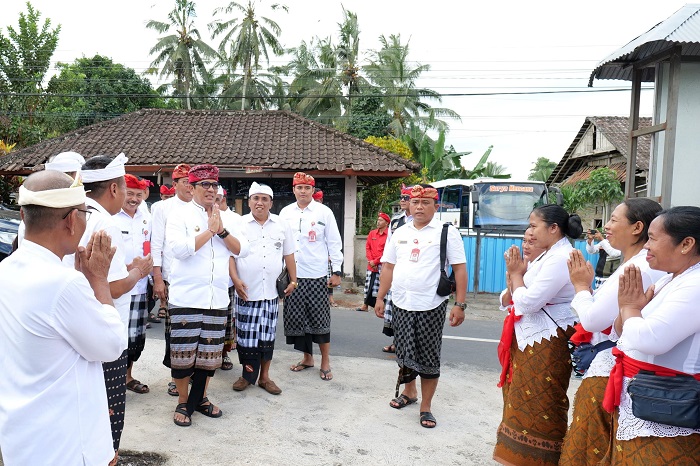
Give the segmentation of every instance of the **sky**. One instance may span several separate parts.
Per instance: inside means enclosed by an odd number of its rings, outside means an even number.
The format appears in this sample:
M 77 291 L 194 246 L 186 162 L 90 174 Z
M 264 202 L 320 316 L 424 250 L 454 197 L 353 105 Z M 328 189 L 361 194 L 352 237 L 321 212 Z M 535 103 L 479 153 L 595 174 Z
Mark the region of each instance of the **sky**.
M 670 16 L 685 4 L 681 1 L 619 0 L 591 0 L 584 2 L 502 0 L 493 2 L 442 0 L 374 0 L 255 0 L 257 14 L 275 20 L 282 29 L 280 40 L 285 47 L 294 47 L 315 37 L 332 37 L 337 44 L 338 25 L 343 19 L 342 7 L 357 14 L 360 31 L 360 49 L 365 52 L 380 49 L 378 37 L 400 34 L 402 42 L 409 41 L 409 62 L 430 66 L 417 83 L 418 87 L 429 88 L 443 95 L 442 102 L 429 102 L 431 106 L 450 108 L 460 115 L 461 121 L 447 120 L 451 128 L 445 140 L 459 152 L 472 152 L 461 160 L 465 167 L 472 168 L 490 145 L 494 146 L 489 160 L 503 165 L 514 178 L 525 179 L 539 156 L 559 162 L 587 116 L 629 116 L 630 83 L 626 81 L 594 81 L 593 92 L 570 93 L 561 91 L 586 91 L 590 74 L 600 61 L 616 50 Z M 58 46 L 52 62 L 72 63 L 76 58 L 101 54 L 142 74 L 154 58 L 148 53 L 160 35 L 144 26 L 150 20 L 166 21 L 175 4 L 175 0 L 124 0 L 115 3 L 90 0 L 33 0 L 32 5 L 61 29 Z M 219 39 L 211 40 L 207 28 L 215 8 L 227 5 L 224 1 L 195 0 L 197 15 L 195 23 L 203 37 L 213 47 Z M 7 25 L 17 27 L 19 13 L 26 10 L 25 0 L 3 0 L 0 28 L 5 35 Z M 642 92 L 641 116 L 651 116 L 653 91 L 646 90 Z M 270 5 L 276 2 L 286 4 L 289 12 L 271 11 Z M 285 64 L 285 58 L 271 57 L 271 65 Z M 49 75 L 57 72 L 53 65 Z

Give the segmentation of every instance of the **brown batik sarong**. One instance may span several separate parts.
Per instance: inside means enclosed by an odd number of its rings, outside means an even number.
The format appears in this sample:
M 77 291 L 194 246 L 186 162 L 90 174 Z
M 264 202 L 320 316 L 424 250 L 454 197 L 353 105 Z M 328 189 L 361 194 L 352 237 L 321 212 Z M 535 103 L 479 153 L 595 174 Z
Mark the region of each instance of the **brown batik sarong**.
M 506 465 L 529 466 L 558 465 L 562 443 L 567 427 L 567 416 L 569 405 L 567 394 L 572 368 L 567 343 L 569 338 L 574 332 L 573 327 L 569 327 L 566 332 L 558 328 L 557 336 L 526 347 L 524 351 L 520 351 L 517 346 L 517 339 L 513 338 L 511 349 L 513 372 L 512 381 L 503 386 L 504 407 L 502 421 L 497 432 L 497 441 L 494 453 L 494 460 Z
M 612 435 L 608 443 L 611 444 L 601 465 L 629 466 L 648 465 L 679 466 L 700 466 L 700 434 L 694 434 L 687 436 L 665 437 L 640 437 L 629 440 L 617 440 L 615 434 L 618 428 L 618 410 L 616 409 L 613 416 Z
M 605 457 L 610 441 L 612 422 L 612 414 L 603 409 L 602 402 L 609 377 L 596 376 L 583 379 L 574 399 L 574 405 L 572 421 L 563 443 L 560 460 L 560 464 L 570 466 L 578 466 L 597 465 Z
M 183 308 L 170 305 L 171 327 L 170 344 L 171 370 L 178 370 L 201 369 L 207 371 L 212 371 L 221 367 L 228 308 L 220 309 L 207 309 Z

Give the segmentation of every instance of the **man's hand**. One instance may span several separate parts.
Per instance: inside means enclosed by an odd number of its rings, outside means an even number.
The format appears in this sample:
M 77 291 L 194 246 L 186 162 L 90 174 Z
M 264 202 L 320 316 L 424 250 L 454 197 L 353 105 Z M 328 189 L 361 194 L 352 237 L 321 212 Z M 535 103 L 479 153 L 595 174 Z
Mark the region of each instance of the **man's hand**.
M 333 274 L 328 281 L 328 286 L 331 287 L 336 287 L 341 284 L 341 277 L 337 275 Z
M 248 301 L 248 297 L 247 292 L 248 286 L 239 278 L 235 278 L 237 279 L 232 279 L 236 292 L 241 299 L 245 301 Z
M 452 308 L 450 312 L 449 317 L 450 326 L 455 327 L 460 325 L 464 322 L 465 316 L 464 310 L 460 307 L 455 305 Z
M 380 318 L 384 318 L 385 308 L 385 304 L 384 299 L 377 299 L 374 307 L 375 315 Z
M 144 257 L 138 256 L 134 258 L 131 264 L 127 268 L 130 270 L 136 268 L 138 268 L 142 278 L 148 275 L 151 271 L 153 267 L 153 260 L 151 254 Z
M 154 282 L 153 287 L 153 295 L 163 303 L 167 302 L 167 288 L 163 279 L 162 276 L 154 276 L 153 279 Z
M 576 291 L 577 292 L 587 290 L 589 290 L 594 277 L 594 271 L 592 265 L 584 259 L 583 254 L 578 250 L 574 250 L 570 253 L 570 257 L 567 263 L 571 281 Z
M 290 282 L 290 284 L 286 287 L 284 291 L 285 297 L 289 297 L 296 288 L 297 287 Z
M 76 268 L 84 274 L 88 280 L 92 283 L 92 279 L 97 280 L 103 280 L 106 282 L 110 267 L 111 261 L 116 251 L 116 247 L 111 247 L 111 238 L 104 230 L 93 233 L 93 234 L 85 247 L 79 247 L 76 254 Z
M 221 234 L 223 231 L 223 223 L 221 219 L 220 210 L 218 204 L 213 204 L 211 214 L 209 217 L 208 222 L 208 229 L 216 233 L 217 234 Z

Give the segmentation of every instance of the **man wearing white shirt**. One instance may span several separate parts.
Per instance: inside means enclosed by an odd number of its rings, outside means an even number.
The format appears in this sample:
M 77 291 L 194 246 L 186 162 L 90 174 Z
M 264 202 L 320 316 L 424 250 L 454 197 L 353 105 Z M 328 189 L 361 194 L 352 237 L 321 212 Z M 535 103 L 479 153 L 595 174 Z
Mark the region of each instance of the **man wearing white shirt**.
M 86 205 L 91 214 L 80 242 L 80 246 L 86 246 L 93 233 L 102 230 L 108 233 L 112 240 L 112 245 L 116 250 L 110 265 L 108 279 L 114 304 L 123 322 L 125 334 L 129 326 L 130 308 L 130 291 L 138 281 L 150 273 L 152 266 L 150 256 L 143 258 L 139 256 L 134 258 L 131 264 L 126 264 L 124 244 L 121 233 L 113 218 L 122 208 L 126 194 L 125 174 L 124 165 L 128 159 L 122 153 L 116 157 L 96 156 L 88 159 L 82 168 L 81 175 L 87 194 Z M 124 423 L 124 418 L 126 391 L 127 352 L 126 349 L 117 360 L 103 362 L 105 382 L 109 404 L 114 450 L 118 450 Z M 74 259 L 64 259 L 66 263 L 71 264 Z
M 124 253 L 126 264 L 131 264 L 135 257 L 146 258 L 150 253 L 150 215 L 146 216 L 139 207 L 143 202 L 146 190 L 146 182 L 130 174 L 125 174 L 126 196 L 122 210 L 113 217 L 121 233 L 125 248 Z M 147 300 L 148 276 L 140 279 L 128 293 L 130 297 L 130 314 L 128 330 L 129 342 L 127 353 L 128 361 L 126 379 L 126 388 L 136 393 L 143 394 L 150 391 L 148 386 L 133 378 L 132 373 L 133 365 L 140 357 L 145 345 L 146 335 L 146 326 L 148 314 Z
M 169 291 L 169 311 L 172 325 L 170 347 L 171 376 L 175 379 L 179 397 L 173 420 L 176 425 L 185 427 L 191 425 L 191 417 L 195 410 L 209 417 L 218 418 L 224 413 L 207 399 L 206 390 L 208 380 L 221 365 L 228 305 L 229 262 L 232 255 L 246 256 L 249 243 L 241 233 L 239 225 L 222 218 L 215 200 L 218 187 L 218 168 L 207 163 L 190 168 L 188 179 L 194 190 L 193 201 L 183 206 L 167 222 L 166 233 L 173 257 Z M 188 381 L 191 376 L 194 380 L 188 394 Z
M 235 314 L 235 288 L 231 276 L 229 279 L 229 298 L 230 300 L 227 317 L 224 346 L 222 354 L 222 363 L 221 370 L 230 370 L 234 368 L 228 353 L 234 348 L 235 342 L 235 332 L 234 328 Z M 238 223 L 242 225 L 241 216 L 230 209 L 227 204 L 226 191 L 222 186 L 218 187 L 215 203 L 219 206 L 220 215 L 223 221 Z M 231 257 L 230 266 L 231 270 L 235 269 L 235 262 Z
M 381 261 L 383 266 L 375 310 L 376 315 L 381 318 L 384 313 L 384 297 L 391 287 L 394 310 L 394 333 L 396 348 L 396 358 L 400 368 L 399 383 L 407 383 L 403 393 L 391 401 L 390 406 L 398 410 L 419 401 L 415 378 L 421 376 L 420 425 L 430 429 L 436 427 L 436 420 L 431 411 L 431 402 L 436 390 L 440 373 L 440 357 L 443 327 L 445 320 L 448 297 L 437 295 L 437 287 L 441 276 L 440 247 L 443 225 L 440 221 L 434 218 L 438 201 L 438 191 L 430 185 L 415 185 L 411 192 L 411 210 L 413 221 L 396 230 L 386 247 Z M 449 314 L 450 326 L 457 326 L 463 323 L 467 285 L 466 258 L 462 238 L 456 228 L 449 226 L 447 230 L 446 247 L 446 262 L 453 268 L 456 284 L 455 301 Z
M 294 233 L 295 241 L 295 259 L 297 267 L 298 289 L 285 301 L 284 318 L 285 337 L 288 344 L 293 344 L 295 349 L 304 352 L 303 359 L 291 367 L 292 371 L 297 372 L 314 366 L 313 343 L 318 343 L 321 354 L 320 378 L 329 382 L 333 377 L 330 365 L 330 332 L 331 328 L 330 307 L 326 288 L 340 285 L 342 272 L 341 268 L 343 260 L 341 236 L 333 213 L 328 207 L 312 200 L 315 182 L 313 177 L 302 172 L 296 172 L 293 178 L 293 191 L 297 201 L 283 208 L 279 215 L 282 220 L 288 223 Z M 329 257 L 333 274 L 327 278 Z
M 178 211 L 180 207 L 185 205 L 192 200 L 193 192 L 188 179 L 190 165 L 184 163 L 176 166 L 172 173 L 174 196 L 166 200 L 156 202 L 152 206 L 152 217 L 151 253 L 153 257 L 153 292 L 160 302 L 158 313 L 158 318 L 165 318 L 164 334 L 165 340 L 165 350 L 163 364 L 170 369 L 170 335 L 171 327 L 170 316 L 167 311 L 169 273 L 172 260 L 172 252 L 168 245 L 166 235 L 166 225 L 171 213 Z M 167 393 L 172 396 L 179 396 L 174 380 L 168 383 Z
M 237 345 L 239 360 L 243 367 L 242 375 L 233 385 L 233 390 L 242 391 L 249 385 L 256 383 L 271 394 L 278 395 L 282 390 L 269 378 L 269 370 L 273 354 L 279 307 L 279 299 L 275 281 L 286 264 L 290 279 L 290 284 L 285 290 L 285 296 L 290 295 L 297 285 L 294 251 L 295 245 L 291 228 L 276 215 L 269 213 L 273 203 L 273 191 L 269 186 L 253 182 L 249 190 L 249 207 L 252 212 L 242 217 L 244 234 L 250 243 L 250 253 L 246 258 L 236 258 L 233 277 L 237 293 L 235 298 Z
M 18 201 L 26 224 L 26 239 L 16 252 L 0 263 L 3 285 L 0 289 L 0 362 L 4 375 L 0 380 L 0 440 L 5 465 L 72 464 L 105 465 L 116 464 L 117 456 L 113 448 L 101 360 L 115 360 L 127 346 L 126 331 L 117 311 L 113 306 L 107 276 L 112 253 L 110 237 L 104 232 L 93 233 L 86 247 L 78 250 L 77 270 L 62 265 L 61 258 L 76 251 L 90 214 L 85 205 L 85 190 L 68 176 L 57 171 L 42 171 L 29 176 L 20 188 Z

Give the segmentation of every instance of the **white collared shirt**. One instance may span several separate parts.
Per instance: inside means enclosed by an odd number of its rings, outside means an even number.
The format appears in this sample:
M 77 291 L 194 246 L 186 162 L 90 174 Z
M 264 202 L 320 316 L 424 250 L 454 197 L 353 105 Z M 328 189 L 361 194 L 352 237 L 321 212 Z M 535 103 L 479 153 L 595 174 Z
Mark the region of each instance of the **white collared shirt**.
M 127 346 L 127 331 L 114 307 L 99 303 L 83 274 L 66 267 L 53 252 L 27 239 L 17 251 L 0 263 L 0 275 L 4 278 L 0 290 L 0 365 L 4 374 L 0 379 L 0 444 L 5 465 L 108 464 L 114 456 L 103 371 L 101 361 L 116 360 Z
M 574 288 L 570 281 L 567 262 L 573 248 L 567 238 L 563 237 L 548 250 L 532 262 L 523 278 L 524 285 L 514 290 L 512 297 L 515 307 L 515 314 L 523 317 L 515 323 L 515 331 L 519 348 L 521 352 L 527 346 L 556 335 L 559 327 L 564 329 L 575 324 L 576 317 L 570 306 L 575 294 Z
M 241 248 L 239 255 L 234 256 L 218 236 L 214 236 L 195 252 L 195 237 L 208 230 L 208 215 L 204 208 L 193 201 L 183 205 L 169 216 L 166 228 L 167 243 L 173 254 L 172 268 L 169 275 L 169 303 L 176 306 L 203 309 L 222 309 L 227 307 L 230 301 L 228 292 L 229 284 L 229 261 L 231 257 L 245 257 L 249 250 L 249 243 L 242 232 L 240 217 L 222 216 L 221 218 L 225 229 L 240 242 Z
M 440 245 L 443 223 L 434 218 L 428 224 L 419 230 L 415 226 L 413 222 L 406 223 L 395 231 L 390 240 L 387 240 L 381 262 L 395 264 L 391 286 L 392 302 L 399 307 L 411 311 L 427 311 L 435 308 L 448 298 L 437 294 L 437 288 L 440 276 Z M 466 258 L 463 240 L 458 230 L 451 225 L 448 229 L 446 252 L 446 264 L 466 264 Z
M 86 229 L 79 243 L 80 246 L 86 246 L 94 232 L 104 230 L 111 238 L 111 245 L 117 249 L 111 261 L 108 277 L 110 283 L 128 277 L 129 273 L 126 268 L 125 253 L 125 245 L 122 238 L 121 231 L 118 227 L 113 217 L 96 201 L 91 198 L 87 198 L 85 203 L 87 208 L 91 213 L 90 217 L 87 223 Z M 121 296 L 113 299 L 114 307 L 118 310 L 125 327 L 128 329 L 131 301 L 130 293 L 126 293 Z M 64 256 L 63 263 L 70 267 L 74 267 L 74 263 L 75 259 L 74 255 Z
M 151 229 L 150 218 L 144 215 L 143 210 L 137 209 L 133 218 L 122 209 L 120 212 L 113 217 L 117 225 L 120 230 L 125 247 L 124 252 L 125 262 L 127 265 L 131 263 L 135 257 L 144 257 L 144 243 L 151 240 Z M 147 293 L 148 276 L 147 276 L 140 279 L 132 289 L 128 293 L 130 296 Z
M 246 258 L 236 258 L 236 264 L 239 277 L 247 286 L 248 301 L 270 300 L 278 297 L 276 286 L 276 280 L 284 266 L 283 257 L 294 253 L 295 244 L 293 233 L 288 223 L 284 222 L 275 214 L 270 214 L 268 219 L 262 226 L 257 222 L 251 213 L 242 217 L 244 233 L 250 243 L 250 253 Z
M 329 257 L 333 272 L 340 272 L 343 261 L 342 246 L 342 241 L 335 217 L 330 208 L 313 200 L 306 208 L 301 209 L 296 202 L 283 208 L 278 216 L 283 220 L 288 223 L 294 235 L 296 246 L 294 251 L 298 278 L 318 278 L 327 276 Z
M 182 206 L 189 204 L 179 199 L 177 195 L 165 200 L 156 202 L 151 207 L 151 226 L 152 230 L 151 239 L 151 251 L 153 259 L 153 265 L 161 268 L 161 273 L 164 280 L 168 280 L 170 270 L 172 262 L 172 252 L 169 248 L 166 238 L 166 224 L 171 212 L 178 210 Z

